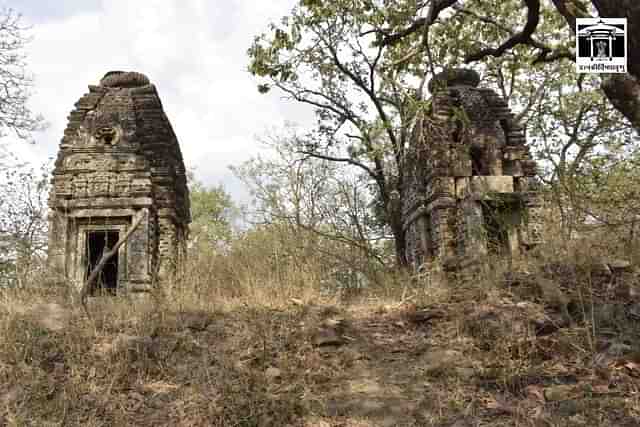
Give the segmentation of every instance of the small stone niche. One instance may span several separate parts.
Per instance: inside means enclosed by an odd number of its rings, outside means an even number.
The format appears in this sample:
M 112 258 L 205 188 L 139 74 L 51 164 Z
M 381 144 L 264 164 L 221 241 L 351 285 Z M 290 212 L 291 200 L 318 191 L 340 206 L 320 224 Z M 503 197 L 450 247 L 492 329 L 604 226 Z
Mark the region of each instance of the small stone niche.
M 186 254 L 186 240 L 190 221 L 189 198 L 184 164 L 177 139 L 166 115 L 155 87 L 144 74 L 134 72 L 113 71 L 106 74 L 97 85 L 89 85 L 89 92 L 81 97 L 70 114 L 55 164 L 49 201 L 49 246 L 48 261 L 51 267 L 69 282 L 81 287 L 106 251 L 114 247 L 132 225 L 133 218 L 142 217 L 140 224 L 105 266 L 98 278 L 96 289 L 109 293 L 149 291 L 157 278 L 161 282 L 170 281 L 181 271 Z
M 541 239 L 541 198 L 535 184 L 536 166 L 526 145 L 525 132 L 503 99 L 492 90 L 478 87 L 481 78 L 475 71 L 467 69 L 449 69 L 435 76 L 428 84 L 432 98 L 431 109 L 418 118 L 406 159 L 406 175 L 401 199 L 407 258 L 416 268 L 435 262 L 490 254 L 512 256 L 539 243 Z

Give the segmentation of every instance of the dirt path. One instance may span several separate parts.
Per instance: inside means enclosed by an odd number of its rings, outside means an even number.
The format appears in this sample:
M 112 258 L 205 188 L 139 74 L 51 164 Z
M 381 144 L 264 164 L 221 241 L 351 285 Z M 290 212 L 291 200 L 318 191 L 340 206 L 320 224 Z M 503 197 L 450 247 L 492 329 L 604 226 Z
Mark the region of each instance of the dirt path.
M 344 339 L 341 346 L 321 346 L 317 349 L 328 358 L 339 358 L 344 370 L 340 378 L 334 378 L 335 389 L 326 396 L 326 410 L 329 417 L 353 420 L 358 419 L 373 425 L 386 427 L 424 425 L 434 418 L 434 385 L 429 379 L 429 375 L 435 373 L 440 369 L 449 369 L 457 356 L 455 352 L 438 350 L 433 344 L 431 324 L 428 319 L 417 319 L 413 316 L 384 315 L 363 317 L 347 315 L 343 318 L 332 321 L 339 324 L 335 327 Z

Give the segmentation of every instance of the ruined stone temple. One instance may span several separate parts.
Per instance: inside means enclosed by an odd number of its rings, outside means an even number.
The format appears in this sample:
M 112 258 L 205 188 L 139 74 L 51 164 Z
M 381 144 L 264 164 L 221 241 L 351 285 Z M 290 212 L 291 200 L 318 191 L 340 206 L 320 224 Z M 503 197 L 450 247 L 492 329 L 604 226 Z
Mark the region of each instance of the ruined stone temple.
M 535 187 L 536 163 L 531 158 L 525 139 L 524 130 L 516 121 L 505 100 L 492 90 L 479 87 L 480 77 L 474 70 L 452 69 L 435 76 L 429 83 L 429 89 L 432 94 L 430 109 L 420 117 L 414 130 L 407 158 L 407 174 L 401 198 L 407 256 L 414 267 L 429 265 L 435 261 L 461 260 L 489 254 L 514 255 L 538 243 L 541 238 L 541 198 Z
M 154 277 L 168 281 L 180 268 L 185 255 L 188 226 L 190 221 L 189 198 L 184 166 L 178 142 L 163 108 L 155 87 L 144 74 L 115 71 L 106 74 L 97 85 L 89 85 L 89 91 L 79 99 L 69 117 L 55 165 L 49 202 L 49 263 L 71 283 L 81 286 L 106 251 L 112 248 L 131 226 L 133 219 L 142 216 L 142 221 L 98 276 L 98 285 L 109 290 L 142 291 L 150 290 Z

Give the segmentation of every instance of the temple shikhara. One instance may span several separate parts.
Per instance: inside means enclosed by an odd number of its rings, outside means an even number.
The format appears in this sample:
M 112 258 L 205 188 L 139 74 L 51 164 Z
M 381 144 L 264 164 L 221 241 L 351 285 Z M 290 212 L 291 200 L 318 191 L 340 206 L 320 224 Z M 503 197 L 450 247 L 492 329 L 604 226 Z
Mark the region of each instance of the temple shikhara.
M 401 201 L 408 261 L 417 268 L 452 259 L 457 260 L 490 254 L 512 256 L 540 242 L 541 236 L 541 198 L 535 187 L 536 163 L 532 159 L 525 143 L 525 134 L 504 100 L 492 90 L 478 87 L 481 78 L 474 70 L 451 69 L 437 75 L 428 83 L 432 96 L 430 109 L 421 115 L 415 128 L 407 162 L 407 173 Z
M 189 198 L 184 165 L 178 142 L 163 108 L 155 87 L 144 74 L 116 71 L 107 73 L 98 84 L 89 86 L 89 92 L 79 99 L 69 117 L 55 165 L 49 202 L 49 264 L 67 280 L 80 287 L 106 251 L 122 238 L 132 224 L 133 218 L 142 217 L 142 221 L 100 273 L 97 284 L 111 291 L 148 291 L 156 280 L 170 280 L 180 268 L 185 256 L 188 225 L 190 221 Z

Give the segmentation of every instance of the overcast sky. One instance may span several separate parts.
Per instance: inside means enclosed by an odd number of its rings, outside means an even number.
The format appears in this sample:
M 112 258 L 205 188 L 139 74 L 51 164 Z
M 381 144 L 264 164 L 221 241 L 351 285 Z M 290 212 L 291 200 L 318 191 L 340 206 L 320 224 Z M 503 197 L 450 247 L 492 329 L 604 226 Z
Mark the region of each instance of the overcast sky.
M 3 3 L 22 14 L 24 23 L 31 25 L 32 40 L 27 47 L 29 69 L 35 77 L 34 93 L 30 103 L 32 110 L 43 115 L 50 125 L 48 129 L 35 135 L 36 145 L 12 144 L 13 151 L 37 164 L 55 155 L 66 124 L 66 118 L 75 103 L 87 90 L 87 85 L 96 84 L 108 70 L 141 71 L 156 85 L 163 105 L 180 143 L 187 168 L 194 168 L 198 178 L 208 184 L 222 183 L 237 200 L 246 202 L 247 194 L 228 169 L 228 165 L 237 164 L 257 153 L 260 147 L 255 138 L 271 129 L 282 127 L 286 121 L 308 126 L 314 118 L 308 108 L 281 98 L 280 94 L 259 95 L 255 81 L 246 70 L 248 61 L 246 52 L 254 36 L 266 30 L 269 22 L 278 20 L 293 7 L 295 0 L 139 0 L 11 0 Z

